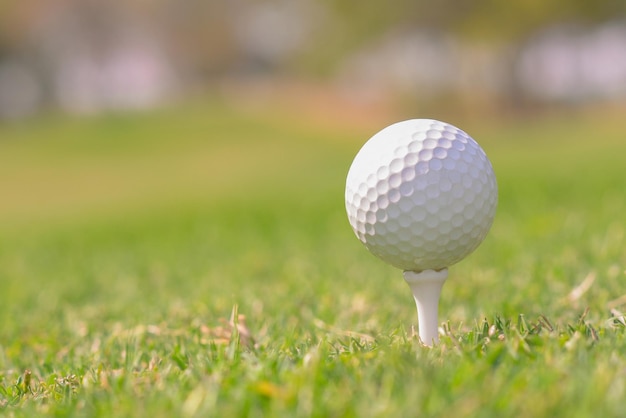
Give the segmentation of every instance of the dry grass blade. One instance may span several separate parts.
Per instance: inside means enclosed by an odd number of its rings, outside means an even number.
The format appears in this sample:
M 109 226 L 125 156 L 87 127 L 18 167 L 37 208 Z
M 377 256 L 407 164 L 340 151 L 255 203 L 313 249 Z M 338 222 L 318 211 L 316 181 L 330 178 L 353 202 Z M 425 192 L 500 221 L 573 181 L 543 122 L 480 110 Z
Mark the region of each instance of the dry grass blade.
M 626 326 L 626 317 L 624 313 L 614 308 L 611 308 L 610 311 L 616 321 L 620 323 L 625 326 Z
M 590 272 L 584 279 L 580 284 L 573 289 L 571 291 L 566 298 L 568 302 L 573 303 L 577 301 L 590 289 L 596 278 L 595 272 Z
M 614 309 L 622 305 L 626 304 L 626 294 L 625 294 L 621 296 L 608 302 L 608 304 L 607 304 L 609 309 Z
M 251 332 L 246 323 L 246 317 L 242 314 L 238 314 L 236 306 L 232 310 L 230 319 L 219 318 L 222 325 L 210 328 L 204 324 L 201 328 L 201 332 L 206 335 L 211 342 L 221 345 L 226 345 L 230 343 L 233 337 L 238 338 L 240 344 L 248 348 L 254 348 L 256 342 Z
M 540 314 L 538 322 L 541 323 L 542 326 L 552 332 L 554 331 L 554 327 L 553 326 L 546 316 Z
M 313 321 L 315 326 L 326 331 L 339 335 L 360 339 L 367 342 L 374 342 L 375 338 L 370 335 L 357 332 L 339 329 L 331 326 L 327 324 L 320 319 L 316 317 Z

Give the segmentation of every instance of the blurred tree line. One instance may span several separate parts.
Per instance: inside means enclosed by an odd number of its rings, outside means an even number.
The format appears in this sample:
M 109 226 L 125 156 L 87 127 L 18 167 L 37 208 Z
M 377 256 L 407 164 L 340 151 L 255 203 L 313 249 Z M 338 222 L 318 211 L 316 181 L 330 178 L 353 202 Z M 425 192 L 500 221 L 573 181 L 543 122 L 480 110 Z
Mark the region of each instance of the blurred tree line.
M 506 67 L 499 72 L 515 72 L 523 49 L 533 37 L 550 27 L 561 25 L 585 29 L 609 22 L 624 22 L 626 2 L 622 0 L 511 0 L 507 1 L 485 0 L 395 0 L 384 2 L 358 2 L 350 0 L 154 0 L 150 1 L 94 0 L 8 0 L 0 3 L 0 114 L 22 107 L 36 107 L 55 102 L 79 103 L 76 107 L 90 108 L 142 105 L 183 87 L 209 84 L 217 80 L 252 76 L 334 78 L 339 74 L 352 77 L 345 69 L 352 56 L 362 52 L 391 34 L 411 40 L 416 33 L 428 34 L 424 39 L 453 39 L 456 45 L 477 45 L 492 51 L 492 55 L 507 56 L 498 65 Z M 509 76 L 501 93 L 516 98 L 525 88 Z M 134 89 L 139 98 L 124 102 L 125 95 Z M 441 62 L 457 62 L 444 57 Z M 470 48 L 465 57 L 474 54 Z

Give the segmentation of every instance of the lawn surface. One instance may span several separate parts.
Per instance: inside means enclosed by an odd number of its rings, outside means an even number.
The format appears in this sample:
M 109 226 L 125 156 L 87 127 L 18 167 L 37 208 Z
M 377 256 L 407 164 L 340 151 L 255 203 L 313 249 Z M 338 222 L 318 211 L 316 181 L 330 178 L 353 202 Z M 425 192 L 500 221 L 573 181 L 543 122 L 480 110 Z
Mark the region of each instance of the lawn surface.
M 414 336 L 415 305 L 400 272 L 372 257 L 350 231 L 343 205 L 344 179 L 352 158 L 365 140 L 380 128 L 328 127 L 270 111 L 242 112 L 222 104 L 195 103 L 180 108 L 141 114 L 75 119 L 52 116 L 31 122 L 0 125 L 0 416 L 173 417 L 283 416 L 288 417 L 491 416 L 623 416 L 626 396 L 626 249 L 626 129 L 619 117 L 594 114 L 494 123 L 484 119 L 461 126 L 479 141 L 491 159 L 499 182 L 500 198 L 495 223 L 487 239 L 475 253 L 451 269 L 440 303 L 441 345 L 424 349 Z

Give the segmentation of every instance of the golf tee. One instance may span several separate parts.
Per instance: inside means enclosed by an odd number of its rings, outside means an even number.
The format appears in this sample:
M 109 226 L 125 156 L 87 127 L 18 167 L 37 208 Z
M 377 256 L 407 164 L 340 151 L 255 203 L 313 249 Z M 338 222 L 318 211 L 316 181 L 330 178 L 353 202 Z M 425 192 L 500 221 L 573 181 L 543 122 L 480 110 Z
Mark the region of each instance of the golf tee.
M 419 336 L 423 344 L 430 347 L 439 342 L 438 329 L 438 307 L 441 290 L 444 283 L 448 275 L 448 270 L 446 268 L 438 271 L 434 270 L 424 270 L 420 272 L 408 271 L 403 272 L 404 278 L 410 287 L 413 294 L 417 309 L 419 333 Z

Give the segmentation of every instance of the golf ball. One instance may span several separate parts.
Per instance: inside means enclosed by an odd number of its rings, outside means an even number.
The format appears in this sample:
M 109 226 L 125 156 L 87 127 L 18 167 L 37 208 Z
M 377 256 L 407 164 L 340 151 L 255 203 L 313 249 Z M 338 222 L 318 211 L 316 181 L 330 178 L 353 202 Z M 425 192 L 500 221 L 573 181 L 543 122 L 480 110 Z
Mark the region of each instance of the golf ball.
M 372 253 L 393 266 L 409 271 L 440 270 L 459 261 L 475 250 L 485 237 L 492 224 L 497 204 L 497 184 L 492 166 L 482 148 L 465 132 L 447 123 L 428 119 L 413 119 L 392 124 L 374 135 L 358 152 L 348 172 L 346 185 L 345 200 L 349 221 L 357 237 Z

